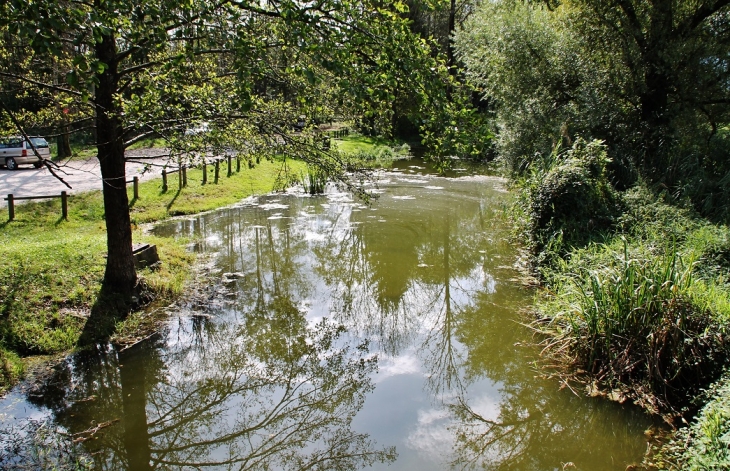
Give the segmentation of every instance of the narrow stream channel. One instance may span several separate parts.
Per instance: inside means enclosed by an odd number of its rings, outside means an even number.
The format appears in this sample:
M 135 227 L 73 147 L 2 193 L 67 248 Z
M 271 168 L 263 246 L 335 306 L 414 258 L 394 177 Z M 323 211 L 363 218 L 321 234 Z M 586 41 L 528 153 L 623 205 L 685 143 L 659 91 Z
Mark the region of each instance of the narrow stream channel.
M 21 434 L 23 421 L 30 419 L 73 436 L 94 458 L 97 469 L 359 469 L 363 468 L 425 471 L 452 469 L 619 471 L 640 460 L 646 448 L 645 430 L 652 424 L 637 408 L 577 396 L 553 380 L 543 378 L 536 365 L 539 353 L 522 321 L 534 294 L 515 281 L 517 250 L 509 243 L 505 212 L 509 197 L 500 179 L 463 173 L 448 178 L 434 175 L 415 160 L 378 175 L 377 198 L 368 206 L 334 190 L 319 198 L 289 193 L 246 200 L 237 206 L 157 226 L 155 234 L 192 238 L 195 250 L 209 257 L 207 275 L 213 282 L 200 287 L 206 298 L 175 311 L 163 332 L 121 353 L 108 345 L 68 358 L 41 390 L 11 392 L 0 404 L 0 429 Z

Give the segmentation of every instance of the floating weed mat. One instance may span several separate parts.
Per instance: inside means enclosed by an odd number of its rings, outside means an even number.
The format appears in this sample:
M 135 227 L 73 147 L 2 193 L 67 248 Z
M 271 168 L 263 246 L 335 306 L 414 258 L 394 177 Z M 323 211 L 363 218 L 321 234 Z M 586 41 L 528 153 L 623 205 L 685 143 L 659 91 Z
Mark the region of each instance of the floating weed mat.
M 614 398 L 624 396 L 632 399 L 650 411 L 674 417 L 691 407 L 691 401 L 700 391 L 718 378 L 728 357 L 728 345 L 723 322 L 717 321 L 707 301 L 695 295 L 694 285 L 699 282 L 693 278 L 693 263 L 685 263 L 674 250 L 659 256 L 630 257 L 625 241 L 623 253 L 613 253 L 612 262 L 592 269 L 582 269 L 564 278 L 558 283 L 554 293 L 541 303 L 541 309 L 548 316 L 532 324 L 533 328 L 544 335 L 543 353 L 571 366 L 573 379 L 579 376 L 592 385 L 593 390 L 613 391 Z

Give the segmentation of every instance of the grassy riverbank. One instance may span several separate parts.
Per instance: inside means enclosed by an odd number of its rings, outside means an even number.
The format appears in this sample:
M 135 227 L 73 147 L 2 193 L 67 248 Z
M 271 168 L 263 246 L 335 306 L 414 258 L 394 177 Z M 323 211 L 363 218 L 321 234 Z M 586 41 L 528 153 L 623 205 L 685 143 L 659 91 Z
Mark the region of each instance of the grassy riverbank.
M 544 288 L 537 301 L 538 319 L 532 324 L 543 344 L 544 352 L 564 380 L 581 384 L 591 394 L 602 394 L 620 401 L 630 400 L 676 424 L 693 416 L 705 404 L 724 400 L 717 394 L 728 387 L 715 385 L 712 394 L 703 393 L 721 378 L 730 358 L 728 331 L 730 324 L 730 229 L 704 219 L 661 194 L 657 196 L 640 185 L 621 193 L 611 186 L 607 166 L 610 161 L 602 143 L 578 141 L 571 150 L 551 156 L 519 182 L 520 200 L 517 212 L 522 239 L 527 240 L 531 265 Z M 730 414 L 713 415 L 720 430 L 730 430 Z M 659 469 L 689 469 L 663 466 Z
M 18 205 L 14 222 L 0 222 L 0 393 L 23 377 L 25 358 L 69 352 L 75 347 L 98 294 L 105 267 L 106 237 L 102 196 L 98 191 L 73 195 L 69 200 L 69 216 L 67 222 L 61 219 L 60 203 L 56 200 Z M 174 299 L 182 294 L 195 257 L 186 250 L 189 240 L 156 237 L 144 233 L 140 226 L 176 216 L 194 214 L 226 206 L 254 194 L 264 194 L 300 182 L 312 171 L 301 160 L 262 160 L 252 168 L 242 161 L 239 172 L 234 159 L 230 178 L 226 163 L 221 164 L 218 183 L 214 183 L 214 165 L 208 165 L 207 184 L 202 184 L 202 169 L 187 170 L 187 186 L 180 191 L 177 174 L 168 175 L 168 191 L 163 192 L 161 179 L 140 183 L 138 199 L 133 197 L 131 184 L 128 189 L 134 242 L 156 243 L 162 264 L 158 270 L 140 270 L 139 275 L 159 300 Z M 347 164 L 356 168 L 387 165 L 407 150 L 407 146 L 392 147 L 385 141 L 353 134 L 333 142 Z M 156 320 L 134 313 L 117 326 L 117 333 L 132 339 L 153 327 Z
M 106 245 L 103 204 L 100 191 L 73 195 L 69 201 L 69 216 L 67 221 L 60 219 L 60 203 L 56 201 L 24 204 L 16 207 L 16 220 L 0 224 L 0 352 L 0 390 L 7 388 L 23 376 L 23 357 L 55 354 L 73 350 L 97 296 L 104 269 Z M 181 293 L 195 257 L 185 249 L 186 240 L 161 238 L 144 234 L 139 225 L 179 215 L 199 213 L 233 203 L 253 194 L 263 194 L 281 186 L 285 177 L 281 160 L 263 161 L 252 170 L 244 166 L 228 178 L 224 167 L 221 171 L 218 184 L 213 183 L 212 166 L 208 166 L 208 184 L 202 185 L 202 171 L 193 169 L 188 171 L 188 187 L 178 190 L 177 175 L 171 175 L 168 192 L 161 192 L 161 180 L 157 179 L 140 184 L 139 199 L 134 199 L 129 189 L 132 222 L 135 226 L 134 241 L 156 243 L 163 264 L 158 271 L 142 270 L 139 274 L 158 297 L 173 298 Z M 140 326 L 140 320 L 134 313 L 117 329 L 133 334 L 134 326 Z M 300 162 L 287 160 L 289 175 L 299 176 L 305 165 Z

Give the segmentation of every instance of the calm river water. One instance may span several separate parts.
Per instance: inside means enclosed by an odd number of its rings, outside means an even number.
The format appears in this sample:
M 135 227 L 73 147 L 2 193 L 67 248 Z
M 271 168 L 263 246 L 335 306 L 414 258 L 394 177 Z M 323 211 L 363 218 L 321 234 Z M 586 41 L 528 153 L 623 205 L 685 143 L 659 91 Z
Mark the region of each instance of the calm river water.
M 168 308 L 175 313 L 163 332 L 122 353 L 109 346 L 71 357 L 54 371 L 47 385 L 38 390 L 12 392 L 0 404 L 0 425 L 9 433 L 22 433 L 24 419 L 67 434 L 92 455 L 97 469 L 359 469 L 432 470 L 482 468 L 500 470 L 622 470 L 641 459 L 646 447 L 644 431 L 652 424 L 635 408 L 577 396 L 554 380 L 543 378 L 536 366 L 539 350 L 530 346 L 531 334 L 521 323 L 534 294 L 515 281 L 517 250 L 510 244 L 504 212 L 509 198 L 502 180 L 483 176 L 438 177 L 413 160 L 380 175 L 374 189 L 380 196 L 368 206 L 334 190 L 321 198 L 289 193 L 247 200 L 234 207 L 167 223 L 153 230 L 157 235 L 189 237 L 196 251 L 206 255 L 206 276 L 195 303 Z

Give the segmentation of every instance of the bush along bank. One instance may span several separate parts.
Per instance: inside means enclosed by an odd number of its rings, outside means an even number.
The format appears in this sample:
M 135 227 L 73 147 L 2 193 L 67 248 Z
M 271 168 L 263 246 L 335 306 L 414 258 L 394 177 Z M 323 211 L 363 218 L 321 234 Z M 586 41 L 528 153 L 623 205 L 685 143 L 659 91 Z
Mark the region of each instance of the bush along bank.
M 621 193 L 613 189 L 605 166 L 610 162 L 603 143 L 578 140 L 569 150 L 555 153 L 528 171 L 518 180 L 519 196 L 515 214 L 521 238 L 527 242 L 531 266 L 544 288 L 537 302 L 538 319 L 531 323 L 544 347 L 543 354 L 565 367 L 557 373 L 570 380 L 583 383 L 591 394 L 604 394 L 618 400 L 632 400 L 653 414 L 661 414 L 670 423 L 689 418 L 709 399 L 703 392 L 721 377 L 730 357 L 730 342 L 727 335 L 730 322 L 730 229 L 712 224 L 639 186 Z M 718 420 L 730 423 L 730 414 Z
M 725 377 L 711 388 L 707 393 L 709 400 L 699 413 L 691 425 L 678 431 L 672 439 L 654 456 L 648 460 L 647 468 L 677 471 L 717 471 L 730 469 L 730 377 Z

